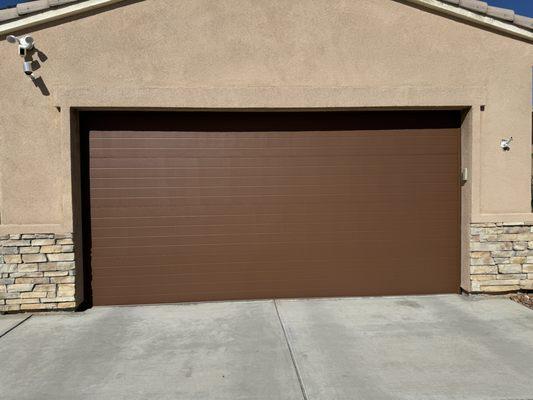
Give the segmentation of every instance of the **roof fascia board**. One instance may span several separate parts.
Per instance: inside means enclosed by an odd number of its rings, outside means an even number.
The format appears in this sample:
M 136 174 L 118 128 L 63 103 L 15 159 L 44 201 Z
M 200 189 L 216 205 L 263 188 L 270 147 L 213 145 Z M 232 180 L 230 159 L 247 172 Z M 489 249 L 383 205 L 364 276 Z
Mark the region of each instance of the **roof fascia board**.
M 472 23 L 490 28 L 528 41 L 533 42 L 533 32 L 488 16 L 479 14 L 472 11 L 449 4 L 441 2 L 440 0 L 405 0 L 416 5 L 434 10 L 438 12 L 458 18 Z
M 0 36 L 21 30 L 23 30 L 44 23 L 75 15 L 117 3 L 124 0 L 88 0 L 83 2 L 70 5 L 60 8 L 46 11 L 20 19 L 0 25 Z

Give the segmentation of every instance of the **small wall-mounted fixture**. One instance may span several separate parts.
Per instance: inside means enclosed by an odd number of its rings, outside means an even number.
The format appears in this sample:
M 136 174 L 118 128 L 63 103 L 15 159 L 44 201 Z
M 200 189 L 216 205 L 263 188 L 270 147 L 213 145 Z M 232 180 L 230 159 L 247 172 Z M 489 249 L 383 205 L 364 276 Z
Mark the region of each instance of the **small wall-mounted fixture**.
M 33 77 L 33 70 L 32 61 L 26 59 L 27 53 L 34 48 L 34 40 L 31 36 L 27 35 L 19 37 L 14 36 L 9 34 L 6 39 L 9 43 L 18 44 L 18 51 L 19 55 L 25 59 L 23 65 L 23 70 L 26 75 Z
M 462 168 L 461 173 L 461 183 L 464 184 L 468 181 L 469 177 L 469 173 L 468 168 Z
M 500 145 L 504 152 L 505 151 L 510 151 L 511 148 L 510 145 L 513 140 L 513 137 L 511 137 L 507 139 L 501 139 Z

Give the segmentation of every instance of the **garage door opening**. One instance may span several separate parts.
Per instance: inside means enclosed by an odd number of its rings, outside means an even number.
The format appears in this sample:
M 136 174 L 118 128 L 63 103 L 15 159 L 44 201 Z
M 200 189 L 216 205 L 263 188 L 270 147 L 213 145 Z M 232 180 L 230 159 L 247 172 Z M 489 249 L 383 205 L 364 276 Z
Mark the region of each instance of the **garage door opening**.
M 212 300 L 451 293 L 460 290 L 460 135 L 461 115 L 459 111 L 399 111 L 383 112 L 80 112 L 81 161 L 85 267 L 89 301 L 95 305 L 164 303 Z

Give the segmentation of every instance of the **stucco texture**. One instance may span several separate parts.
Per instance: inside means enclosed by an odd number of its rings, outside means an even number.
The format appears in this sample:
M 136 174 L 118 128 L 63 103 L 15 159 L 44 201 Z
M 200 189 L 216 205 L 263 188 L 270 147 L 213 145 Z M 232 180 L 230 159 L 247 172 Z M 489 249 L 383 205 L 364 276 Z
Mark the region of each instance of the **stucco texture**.
M 439 15 L 393 0 L 359 0 L 273 1 L 231 0 L 220 2 L 205 0 L 148 0 L 123 2 L 113 7 L 31 29 L 42 58 L 38 72 L 47 88 L 39 89 L 22 71 L 22 61 L 13 45 L 1 40 L 0 87 L 0 196 L 0 232 L 72 232 L 71 109 L 111 107 L 173 109 L 238 108 L 302 108 L 307 109 L 354 108 L 472 107 L 464 131 L 469 137 L 463 141 L 463 159 L 468 161 L 471 180 L 464 195 L 473 220 L 522 220 L 530 216 L 531 136 L 531 70 L 533 55 L 531 44 Z M 499 146 L 500 138 L 514 136 L 512 151 L 503 153 Z

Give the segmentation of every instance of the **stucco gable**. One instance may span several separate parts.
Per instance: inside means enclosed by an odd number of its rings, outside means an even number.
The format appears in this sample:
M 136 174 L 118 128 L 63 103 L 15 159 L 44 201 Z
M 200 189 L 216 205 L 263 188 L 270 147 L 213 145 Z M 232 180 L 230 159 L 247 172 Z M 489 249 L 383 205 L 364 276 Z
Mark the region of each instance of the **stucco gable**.
M 410 3 L 436 11 L 450 17 L 468 21 L 480 26 L 488 26 L 492 29 L 526 40 L 533 41 L 533 18 L 516 14 L 514 10 L 490 6 L 486 2 L 478 0 L 390 0 Z M 20 3 L 16 7 L 0 10 L 0 35 L 31 27 L 43 23 L 63 18 L 98 8 L 105 7 L 125 0 L 35 0 L 24 3 Z

